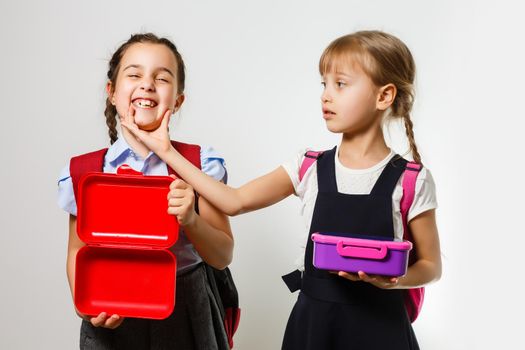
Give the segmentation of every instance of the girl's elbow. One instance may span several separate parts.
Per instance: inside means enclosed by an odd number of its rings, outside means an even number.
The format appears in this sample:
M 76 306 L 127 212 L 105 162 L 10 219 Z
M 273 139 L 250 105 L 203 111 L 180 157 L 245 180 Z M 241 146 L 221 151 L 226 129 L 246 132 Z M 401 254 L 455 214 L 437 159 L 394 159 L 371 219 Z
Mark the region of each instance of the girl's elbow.
M 231 217 L 239 215 L 243 213 L 244 211 L 243 207 L 241 205 L 237 205 L 239 206 L 232 207 L 228 209 L 225 213 L 227 215 Z
M 247 205 L 241 200 L 243 199 L 239 199 L 233 208 L 232 207 L 231 214 L 228 215 L 231 216 L 237 216 L 245 213 L 251 210 L 249 210 Z
M 229 266 L 231 264 L 233 256 L 232 255 L 234 254 L 229 254 L 231 255 L 224 256 L 214 261 L 209 263 L 209 265 L 218 270 L 223 270 Z
M 442 276 L 442 268 L 443 267 L 440 266 L 436 267 L 434 282 L 436 282 L 440 280 Z
M 244 207 L 241 200 L 238 198 L 233 197 L 235 198 L 234 199 L 230 200 L 227 205 L 221 205 L 216 208 L 220 210 L 220 211 L 228 216 L 233 217 L 231 216 L 236 216 L 243 213 Z
M 223 264 L 222 269 L 224 269 L 230 265 L 232 263 L 233 259 L 233 251 L 234 245 L 233 238 L 232 238 L 229 246 L 222 260 L 223 260 Z
M 232 261 L 232 257 L 230 257 L 232 256 L 228 257 L 222 261 L 222 263 L 218 268 L 219 270 L 223 270 L 225 269 L 230 265 Z
M 239 189 L 235 189 L 235 195 L 234 199 L 231 204 L 231 206 L 227 215 L 231 216 L 235 216 L 246 213 L 246 212 L 251 211 L 250 209 L 249 200 Z
M 224 249 L 221 253 L 217 255 L 213 261 L 210 261 L 209 264 L 210 265 L 216 269 L 220 270 L 224 269 L 230 265 L 233 259 L 233 238 L 232 238 L 228 245 L 228 247 Z
M 441 279 L 442 273 L 441 263 L 431 263 L 428 268 L 427 277 L 428 282 L 426 283 L 433 283 L 437 282 Z

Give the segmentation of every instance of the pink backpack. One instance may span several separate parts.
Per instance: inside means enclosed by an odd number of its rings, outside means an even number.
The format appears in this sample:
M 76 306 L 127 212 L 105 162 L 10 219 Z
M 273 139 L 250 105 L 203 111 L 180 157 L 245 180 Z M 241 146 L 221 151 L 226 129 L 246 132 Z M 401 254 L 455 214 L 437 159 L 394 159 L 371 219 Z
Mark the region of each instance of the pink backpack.
M 408 162 L 405 170 L 402 184 L 403 194 L 400 204 L 404 230 L 403 237 L 404 240 L 412 241 L 412 237 L 408 225 L 408 212 L 414 200 L 416 180 L 419 173 L 422 168 L 422 165 L 414 162 Z M 414 322 L 417 318 L 421 310 L 424 298 L 424 287 L 404 289 L 404 301 L 408 316 L 411 322 Z M 299 171 L 299 180 L 301 182 L 306 172 L 323 152 L 307 151 L 304 158 Z M 410 254 L 409 265 L 413 264 L 415 257 L 415 247 Z

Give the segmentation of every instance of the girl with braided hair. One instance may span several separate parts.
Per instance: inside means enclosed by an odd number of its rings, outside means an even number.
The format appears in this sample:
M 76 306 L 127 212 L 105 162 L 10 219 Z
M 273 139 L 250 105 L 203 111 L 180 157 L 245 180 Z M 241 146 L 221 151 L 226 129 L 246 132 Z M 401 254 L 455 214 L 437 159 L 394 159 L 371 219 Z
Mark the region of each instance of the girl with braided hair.
M 218 303 L 210 287 L 204 263 L 221 270 L 230 264 L 233 253 L 233 240 L 228 217 L 216 209 L 202 197 L 196 196 L 193 187 L 179 180 L 176 187 L 180 192 L 176 199 L 166 203 L 166 210 L 177 218 L 181 228 L 177 242 L 170 248 L 177 258 L 177 291 L 174 311 L 168 318 L 161 320 L 127 318 L 102 312 L 98 315 L 84 315 L 77 311 L 82 320 L 80 343 L 80 349 L 210 349 L 225 350 L 230 348 Z M 179 109 L 184 101 L 185 67 L 181 56 L 176 47 L 170 40 L 147 33 L 134 35 L 117 49 L 110 60 L 106 86 L 107 96 L 105 113 L 111 145 L 103 155 L 103 172 L 115 173 L 118 167 L 124 164 L 145 175 L 168 175 L 170 169 L 149 147 L 124 128 L 118 134 L 117 121 L 128 115 L 133 116 L 137 128 L 151 133 L 161 127 L 167 129 L 168 118 Z M 62 170 L 59 180 L 59 206 L 69 213 L 69 238 L 67 262 L 67 274 L 72 294 L 74 294 L 76 252 L 85 244 L 79 239 L 76 230 L 77 211 L 72 162 Z M 173 142 L 196 151 L 202 171 L 218 181 L 226 181 L 224 161 L 212 148 Z M 75 158 L 82 159 L 86 154 Z

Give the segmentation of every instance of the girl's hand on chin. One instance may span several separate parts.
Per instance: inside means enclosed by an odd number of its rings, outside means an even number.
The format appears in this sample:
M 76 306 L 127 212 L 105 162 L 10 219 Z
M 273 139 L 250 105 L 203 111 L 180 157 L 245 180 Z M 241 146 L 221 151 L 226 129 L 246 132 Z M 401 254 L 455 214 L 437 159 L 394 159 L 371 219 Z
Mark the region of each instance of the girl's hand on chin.
M 170 108 L 163 112 L 159 109 L 159 113 L 162 113 L 160 126 L 154 130 L 148 131 L 140 129 L 135 122 L 135 108 L 131 104 L 126 116 L 120 118 L 121 125 L 153 152 L 157 154 L 157 155 L 168 152 L 172 146 L 171 145 L 168 127 L 171 114 Z

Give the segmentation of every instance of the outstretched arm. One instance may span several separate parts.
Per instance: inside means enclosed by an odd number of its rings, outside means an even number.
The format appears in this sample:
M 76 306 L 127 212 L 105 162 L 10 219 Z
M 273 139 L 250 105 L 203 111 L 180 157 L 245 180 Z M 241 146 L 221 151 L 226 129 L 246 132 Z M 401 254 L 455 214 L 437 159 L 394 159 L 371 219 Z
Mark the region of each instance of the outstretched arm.
M 212 204 L 228 215 L 232 216 L 255 210 L 269 206 L 285 198 L 294 192 L 292 183 L 284 168 L 280 167 L 269 173 L 247 183 L 239 188 L 233 188 L 224 184 L 205 174 L 195 167 L 183 157 L 172 147 L 168 152 L 160 156 L 168 164 L 175 169 L 178 174 L 194 187 L 196 191 L 202 195 Z
M 214 206 L 228 215 L 232 216 L 266 207 L 279 201 L 294 193 L 293 185 L 286 171 L 281 167 L 238 188 L 232 188 L 220 182 L 205 174 L 195 167 L 173 148 L 170 142 L 168 130 L 168 123 L 171 112 L 169 110 L 165 112 L 162 122 L 159 128 L 153 131 L 145 131 L 138 128 L 134 121 L 133 106 L 126 117 L 121 119 L 122 126 L 136 138 L 162 159 L 199 193 L 203 196 Z

